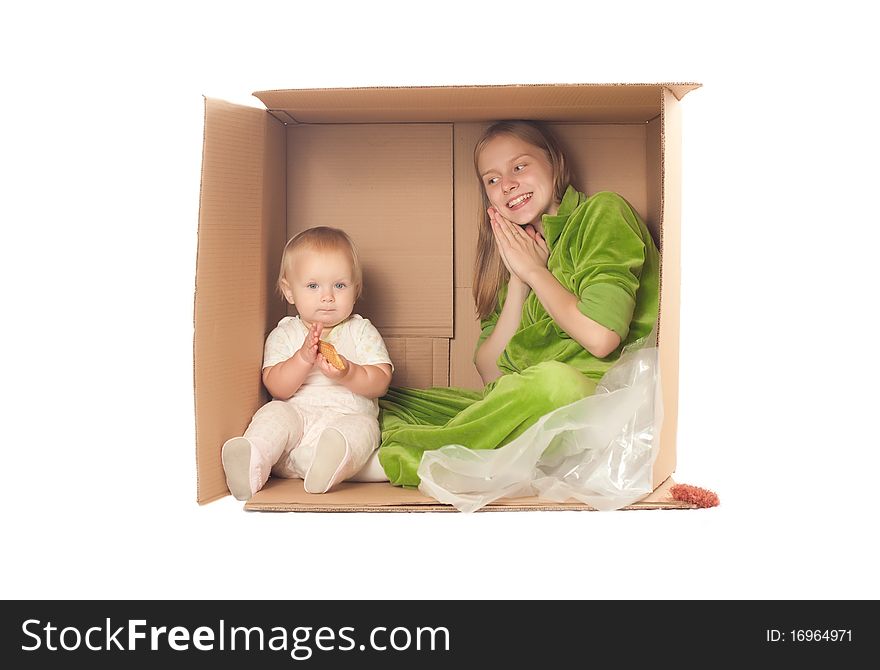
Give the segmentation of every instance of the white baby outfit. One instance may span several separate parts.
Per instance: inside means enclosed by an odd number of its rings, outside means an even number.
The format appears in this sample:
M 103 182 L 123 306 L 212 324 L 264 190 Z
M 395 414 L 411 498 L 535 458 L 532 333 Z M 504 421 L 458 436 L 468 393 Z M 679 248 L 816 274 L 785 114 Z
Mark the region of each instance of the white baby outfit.
M 354 393 L 337 382 L 329 379 L 315 366 L 292 397 L 287 400 L 274 400 L 261 407 L 255 414 L 243 437 L 250 439 L 250 495 L 260 489 L 268 478 L 270 468 L 273 475 L 286 478 L 298 477 L 305 479 L 313 462 L 316 446 L 326 429 L 333 428 L 343 437 L 347 454 L 343 464 L 333 476 L 327 487 L 353 477 L 365 481 L 386 480 L 373 455 L 379 444 L 378 401 Z M 321 339 L 331 343 L 346 360 L 363 365 L 392 364 L 382 337 L 368 319 L 353 313 L 349 318 L 321 335 Z M 297 353 L 308 334 L 308 329 L 299 316 L 282 318 L 277 327 L 271 331 L 265 343 L 263 369 L 285 361 Z

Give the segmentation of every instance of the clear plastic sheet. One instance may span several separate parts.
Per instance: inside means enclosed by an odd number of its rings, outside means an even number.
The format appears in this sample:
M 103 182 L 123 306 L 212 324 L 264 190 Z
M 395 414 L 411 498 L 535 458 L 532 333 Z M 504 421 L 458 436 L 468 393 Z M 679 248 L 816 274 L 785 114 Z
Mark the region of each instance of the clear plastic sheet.
M 512 442 L 496 450 L 471 450 L 461 445 L 450 445 L 424 453 L 418 470 L 421 492 L 464 512 L 474 511 L 502 497 L 536 496 L 555 502 L 576 499 L 600 510 L 620 509 L 643 498 L 652 492 L 652 467 L 657 455 L 662 417 L 658 355 L 654 333 L 626 347 L 618 360 L 601 379 L 595 394 L 547 414 Z

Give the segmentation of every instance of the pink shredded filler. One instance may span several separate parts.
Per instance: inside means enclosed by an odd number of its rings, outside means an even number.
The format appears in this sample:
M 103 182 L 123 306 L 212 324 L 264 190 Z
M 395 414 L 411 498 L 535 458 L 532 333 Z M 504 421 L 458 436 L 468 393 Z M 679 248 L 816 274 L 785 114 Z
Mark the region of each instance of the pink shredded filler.
M 701 508 L 706 508 L 718 506 L 720 501 L 717 494 L 709 490 L 695 486 L 686 484 L 675 484 L 669 489 L 673 499 L 695 505 Z

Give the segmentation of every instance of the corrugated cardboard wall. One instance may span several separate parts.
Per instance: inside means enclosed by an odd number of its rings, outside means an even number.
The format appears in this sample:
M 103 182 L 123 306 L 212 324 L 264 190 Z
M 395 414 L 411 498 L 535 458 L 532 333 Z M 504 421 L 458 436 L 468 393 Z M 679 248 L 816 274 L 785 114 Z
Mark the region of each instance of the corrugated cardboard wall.
M 364 274 L 364 291 L 354 310 L 373 322 L 385 340 L 395 366 L 394 385 L 420 386 L 448 385 L 448 340 L 453 336 L 453 239 L 452 126 L 448 124 L 346 124 L 342 125 L 292 125 L 287 129 L 287 236 L 291 236 L 304 229 L 321 225 L 342 228 L 352 237 L 360 253 Z
M 270 305 L 271 288 L 268 278 L 279 252 L 283 229 L 284 167 L 283 126 L 262 110 L 206 99 L 202 183 L 200 199 L 194 323 L 194 369 L 198 487 L 197 499 L 202 503 L 227 494 L 226 483 L 220 461 L 220 446 L 228 437 L 242 433 L 256 409 L 265 401 L 259 370 L 267 325 L 280 317 L 280 309 Z

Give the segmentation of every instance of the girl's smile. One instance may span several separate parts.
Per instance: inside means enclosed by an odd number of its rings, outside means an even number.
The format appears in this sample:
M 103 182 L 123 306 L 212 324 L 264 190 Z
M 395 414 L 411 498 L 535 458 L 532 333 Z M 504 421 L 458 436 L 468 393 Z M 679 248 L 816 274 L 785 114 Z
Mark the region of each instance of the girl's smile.
M 532 197 L 534 193 L 530 192 L 519 196 L 511 200 L 507 204 L 507 208 L 512 211 L 515 211 L 523 208 L 526 204 Z

